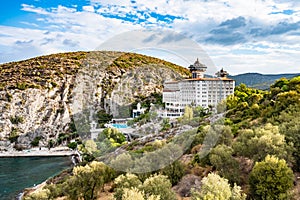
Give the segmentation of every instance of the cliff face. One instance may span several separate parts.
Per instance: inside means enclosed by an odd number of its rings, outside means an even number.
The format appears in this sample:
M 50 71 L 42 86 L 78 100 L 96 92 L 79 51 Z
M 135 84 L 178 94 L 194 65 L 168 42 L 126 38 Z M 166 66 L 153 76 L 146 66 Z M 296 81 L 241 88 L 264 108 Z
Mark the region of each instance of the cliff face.
M 29 147 L 31 142 L 36 138 L 41 138 L 40 145 L 47 145 L 50 140 L 55 141 L 60 133 L 66 134 L 74 132 L 74 120 L 76 123 L 76 117 L 86 112 L 91 106 L 94 112 L 103 110 L 116 116 L 120 115 L 119 111 L 120 107 L 128 105 L 142 97 L 148 96 L 153 93 L 160 93 L 162 89 L 163 80 L 174 79 L 178 79 L 189 76 L 188 70 L 165 61 L 150 57 L 137 54 L 116 52 L 73 52 L 39 57 L 23 61 L 4 64 L 0 65 L 0 150 L 7 150 L 14 146 Z

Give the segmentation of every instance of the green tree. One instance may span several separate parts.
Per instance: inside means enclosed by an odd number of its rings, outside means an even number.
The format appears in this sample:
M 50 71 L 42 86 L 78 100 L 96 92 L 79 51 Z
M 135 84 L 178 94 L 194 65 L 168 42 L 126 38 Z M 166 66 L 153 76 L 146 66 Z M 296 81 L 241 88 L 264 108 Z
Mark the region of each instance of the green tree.
M 97 147 L 96 143 L 92 140 L 89 140 L 85 141 L 85 147 L 86 149 L 89 153 L 93 153 L 97 151 Z
M 104 164 L 100 162 L 93 161 L 93 162 L 85 166 L 81 166 L 75 167 L 73 169 L 73 176 L 72 176 L 68 179 L 67 180 L 65 184 L 65 192 L 67 196 L 71 199 L 76 199 L 81 198 L 85 200 L 92 200 L 97 198 L 97 193 L 99 190 L 103 190 L 104 184 L 110 181 L 111 181 L 114 176 L 114 171 L 110 168 L 108 167 Z
M 281 115 L 277 118 L 280 123 L 279 128 L 280 126 L 280 131 L 284 136 L 285 134 L 286 141 L 289 146 L 291 149 L 293 158 L 294 158 L 295 163 L 293 167 L 295 170 L 299 171 L 300 169 L 300 123 L 299 125 L 300 117 L 300 105 L 296 106 L 292 106 L 287 110 L 281 113 Z
M 260 127 L 253 130 L 249 129 L 242 130 L 240 131 L 235 143 L 233 145 L 234 150 L 238 155 L 245 156 L 252 159 L 256 161 L 260 161 L 264 159 L 268 154 L 275 155 L 280 158 L 287 158 L 287 148 L 284 135 L 281 135 L 279 132 L 278 126 L 274 126 L 270 124 L 266 124 L 264 127 Z
M 242 193 L 240 187 L 235 185 L 232 189 L 229 184 L 227 179 L 225 179 L 214 173 L 210 173 L 207 177 L 203 178 L 201 182 L 202 184 L 200 192 L 196 191 L 197 190 L 192 190 L 192 200 L 244 200 L 246 199 L 246 195 Z
M 96 115 L 97 117 L 98 122 L 102 128 L 103 126 L 104 128 L 104 124 L 110 121 L 111 119 L 112 121 L 113 116 L 109 114 L 106 113 L 105 110 L 102 110 L 98 111 Z
M 150 199 L 156 200 L 160 199 L 165 200 L 175 200 L 177 199 L 175 194 L 172 190 L 171 187 L 172 187 L 171 183 L 167 177 L 168 176 L 160 175 L 153 175 L 149 177 L 142 183 L 136 175 L 132 174 L 127 174 L 125 175 L 121 175 L 115 179 L 114 184 L 115 182 L 115 191 L 114 198 L 117 200 L 122 200 L 124 196 L 130 195 L 125 193 L 131 190 L 131 195 L 133 195 L 141 199 L 141 194 L 143 194 L 144 198 L 145 199 L 149 200 Z
M 152 195 L 158 196 L 162 199 L 167 200 L 175 200 L 177 199 L 175 194 L 172 190 L 172 185 L 167 176 L 161 175 L 153 175 L 145 180 L 141 188 L 145 193 L 146 198 L 150 197 Z
M 117 200 L 122 200 L 122 196 L 124 195 L 124 190 L 127 189 L 139 188 L 142 184 L 142 183 L 137 176 L 133 174 L 128 173 L 125 175 L 121 175 L 117 177 L 114 181 L 115 186 L 115 190 L 114 198 Z
M 279 200 L 288 199 L 289 195 L 289 191 L 293 185 L 293 173 L 291 169 L 287 165 L 285 160 L 276 158 L 275 156 L 270 156 L 268 155 L 263 162 L 257 162 L 251 172 L 249 177 L 250 191 L 254 199 L 271 200 Z
M 209 158 L 210 162 L 216 169 L 220 174 L 223 177 L 229 180 L 231 184 L 240 182 L 240 177 L 239 164 L 232 156 L 233 152 L 232 148 L 225 145 L 219 145 L 213 149 L 209 155 Z
M 143 191 L 140 191 L 136 188 L 129 189 L 125 188 L 124 191 L 124 193 L 122 197 L 122 200 L 160 200 L 160 196 L 152 195 L 148 196 L 150 197 L 144 198 L 145 195 Z
M 162 169 L 161 172 L 162 174 L 167 176 L 173 186 L 177 184 L 181 179 L 183 176 L 185 172 L 185 170 L 183 164 L 179 161 L 177 160 L 170 165 Z
M 35 191 L 29 195 L 24 198 L 24 200 L 49 200 L 50 198 L 49 199 L 50 195 L 50 191 L 47 189 L 41 189 L 36 191 Z
M 188 106 L 186 106 L 184 110 L 183 119 L 188 120 L 192 120 L 193 118 L 193 111 L 192 107 Z

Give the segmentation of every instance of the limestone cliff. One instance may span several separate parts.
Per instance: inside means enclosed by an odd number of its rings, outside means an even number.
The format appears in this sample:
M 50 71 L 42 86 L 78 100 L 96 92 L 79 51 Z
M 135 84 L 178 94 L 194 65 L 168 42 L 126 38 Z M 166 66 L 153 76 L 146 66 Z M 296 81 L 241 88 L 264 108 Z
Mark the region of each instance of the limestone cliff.
M 9 63 L 0 65 L 0 150 L 6 150 L 17 146 L 25 148 L 30 147 L 30 143 L 36 138 L 41 138 L 40 144 L 46 146 L 50 140 L 55 141 L 60 133 L 69 134 L 74 132 L 74 116 L 86 111 L 84 109 L 90 106 L 97 110 L 104 110 L 115 115 L 119 115 L 119 105 L 128 105 L 142 97 L 161 92 L 163 81 L 170 79 L 178 79 L 189 76 L 189 70 L 176 65 L 159 59 L 147 56 L 131 53 L 100 51 L 98 52 L 79 52 L 55 54 L 47 56 L 43 56 L 22 61 Z

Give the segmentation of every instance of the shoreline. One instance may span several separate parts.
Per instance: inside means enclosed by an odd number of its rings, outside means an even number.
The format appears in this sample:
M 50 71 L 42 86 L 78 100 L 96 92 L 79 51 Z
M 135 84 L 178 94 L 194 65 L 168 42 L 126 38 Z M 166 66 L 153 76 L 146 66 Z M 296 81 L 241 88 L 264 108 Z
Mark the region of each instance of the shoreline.
M 20 151 L 8 151 L 0 152 L 0 158 L 19 157 L 60 157 L 78 155 L 78 153 L 74 150 L 68 150 L 70 149 L 55 147 L 57 148 L 51 148 L 50 150 L 46 148 L 41 148 L 43 149 L 36 148 Z

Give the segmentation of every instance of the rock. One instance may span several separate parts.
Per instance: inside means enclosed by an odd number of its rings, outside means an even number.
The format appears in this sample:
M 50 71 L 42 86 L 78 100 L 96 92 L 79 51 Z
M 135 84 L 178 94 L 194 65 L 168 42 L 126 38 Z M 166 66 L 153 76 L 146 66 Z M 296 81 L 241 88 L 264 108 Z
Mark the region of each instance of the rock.
M 197 190 L 199 190 L 201 187 L 201 178 L 198 176 L 191 174 L 186 174 L 177 185 L 173 187 L 173 190 L 182 197 L 189 197 L 191 194 L 191 189 L 194 188 Z

